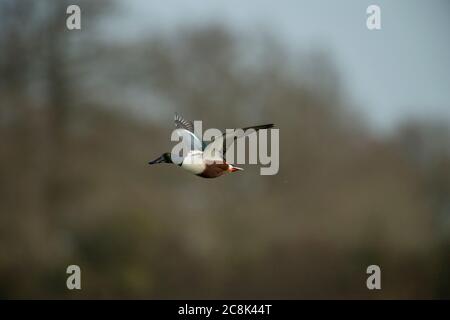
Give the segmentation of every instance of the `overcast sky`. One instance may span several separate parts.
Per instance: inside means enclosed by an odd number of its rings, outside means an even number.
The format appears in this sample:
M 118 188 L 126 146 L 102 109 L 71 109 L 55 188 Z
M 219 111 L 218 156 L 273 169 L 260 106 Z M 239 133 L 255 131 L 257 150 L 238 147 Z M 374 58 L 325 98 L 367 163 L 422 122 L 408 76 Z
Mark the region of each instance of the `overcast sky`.
M 123 9 L 119 11 L 122 16 L 116 21 L 121 31 L 136 35 L 162 29 L 169 30 L 188 24 L 222 23 L 237 31 L 252 32 L 259 30 L 268 31 L 293 50 L 309 50 L 315 47 L 324 47 L 334 52 L 333 56 L 350 99 L 376 128 L 386 130 L 407 117 L 438 118 L 450 123 L 450 0 L 375 0 L 371 1 L 361 0 L 284 0 L 280 1 L 270 0 L 215 0 L 210 1 L 190 0 L 153 1 L 145 0 L 117 0 Z M 369 31 L 366 27 L 366 9 L 371 3 L 381 6 L 382 31 Z

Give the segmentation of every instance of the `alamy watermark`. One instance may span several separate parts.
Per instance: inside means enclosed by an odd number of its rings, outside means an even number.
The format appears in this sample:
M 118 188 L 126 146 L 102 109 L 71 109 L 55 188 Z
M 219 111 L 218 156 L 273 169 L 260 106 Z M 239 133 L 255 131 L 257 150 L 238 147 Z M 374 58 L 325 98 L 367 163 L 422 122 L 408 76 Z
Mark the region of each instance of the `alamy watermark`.
M 69 265 L 66 270 L 66 273 L 71 275 L 67 278 L 66 283 L 66 285 L 69 290 L 75 290 L 73 289 L 81 290 L 81 268 L 77 265 Z
M 368 15 L 366 22 L 367 29 L 372 30 L 380 30 L 381 28 L 381 10 L 379 6 L 377 5 L 371 5 L 367 7 L 366 12 Z
M 237 164 L 260 164 L 264 166 L 260 170 L 260 175 L 274 175 L 278 173 L 280 164 L 279 153 L 279 129 L 274 128 L 258 130 L 251 128 L 245 130 L 241 129 L 226 129 L 225 133 L 218 129 L 212 128 L 206 130 L 202 133 L 202 121 L 194 121 L 194 134 L 185 130 L 176 129 L 172 132 L 171 141 L 178 142 L 172 149 L 171 154 L 172 161 L 177 164 L 195 163 L 196 161 L 203 162 L 201 161 L 225 162 L 232 165 Z M 205 142 L 210 142 L 205 147 Z
M 381 288 L 381 268 L 377 265 L 371 265 L 367 267 L 366 272 L 366 273 L 370 275 L 367 279 L 366 281 L 366 285 L 369 290 L 375 290 L 373 289 L 380 290 Z
M 70 15 L 66 18 L 66 26 L 68 30 L 81 30 L 81 8 L 77 5 L 69 5 L 66 10 L 66 14 Z

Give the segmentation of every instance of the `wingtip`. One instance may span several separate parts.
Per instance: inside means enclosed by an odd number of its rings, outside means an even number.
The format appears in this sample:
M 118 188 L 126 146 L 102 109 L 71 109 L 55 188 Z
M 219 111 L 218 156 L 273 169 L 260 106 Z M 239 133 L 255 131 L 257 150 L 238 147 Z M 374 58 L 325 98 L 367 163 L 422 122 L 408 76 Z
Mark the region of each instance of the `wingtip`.
M 259 129 L 269 129 L 274 127 L 274 124 L 272 123 L 268 124 L 260 125 L 258 126 L 254 126 L 257 127 Z
M 272 122 L 271 124 L 261 125 L 262 126 L 257 126 L 258 129 L 270 129 L 274 127 L 275 126 Z

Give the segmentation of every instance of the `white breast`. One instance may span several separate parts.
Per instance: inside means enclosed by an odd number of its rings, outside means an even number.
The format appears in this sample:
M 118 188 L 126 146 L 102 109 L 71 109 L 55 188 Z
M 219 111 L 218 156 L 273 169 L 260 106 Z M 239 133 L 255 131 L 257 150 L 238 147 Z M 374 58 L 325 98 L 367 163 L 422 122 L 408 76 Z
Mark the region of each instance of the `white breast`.
M 195 174 L 199 174 L 203 172 L 205 170 L 206 166 L 206 165 L 203 159 L 203 153 L 204 152 L 195 150 L 188 153 L 188 154 L 183 160 L 181 167 L 186 170 L 190 172 Z

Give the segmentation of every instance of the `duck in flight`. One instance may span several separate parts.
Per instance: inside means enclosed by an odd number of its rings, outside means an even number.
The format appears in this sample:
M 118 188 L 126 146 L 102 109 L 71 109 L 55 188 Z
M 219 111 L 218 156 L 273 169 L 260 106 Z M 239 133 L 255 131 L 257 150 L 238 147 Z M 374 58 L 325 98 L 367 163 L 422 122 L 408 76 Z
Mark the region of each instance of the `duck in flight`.
M 205 178 L 215 178 L 227 173 L 244 170 L 243 169 L 227 163 L 225 159 L 225 153 L 229 143 L 237 139 L 245 136 L 261 129 L 268 129 L 273 127 L 273 124 L 260 125 L 243 128 L 232 133 L 225 133 L 208 144 L 202 143 L 200 139 L 195 135 L 193 123 L 183 118 L 175 113 L 174 123 L 175 121 L 175 131 L 179 137 L 191 142 L 191 146 L 188 153 L 182 158 L 178 159 L 172 159 L 172 154 L 168 152 L 164 153 L 156 159 L 148 163 L 151 165 L 161 163 L 178 164 L 182 168 L 198 176 Z

